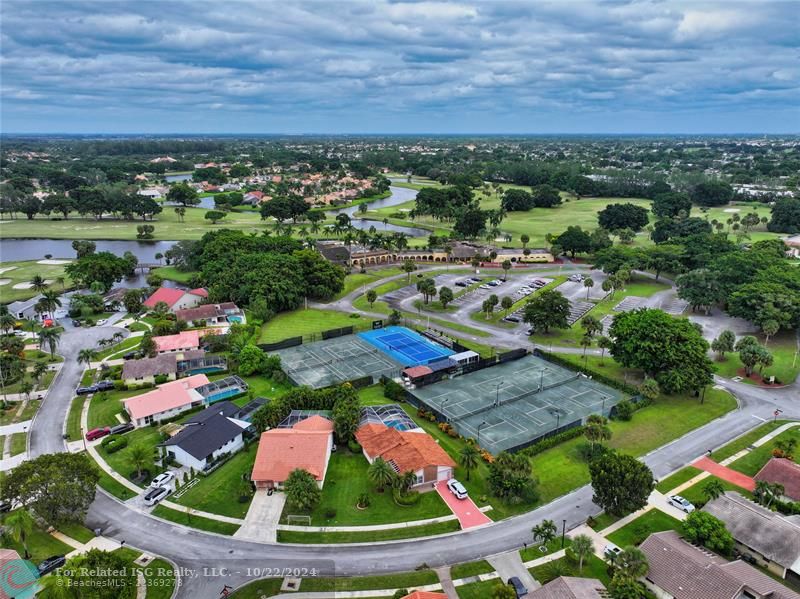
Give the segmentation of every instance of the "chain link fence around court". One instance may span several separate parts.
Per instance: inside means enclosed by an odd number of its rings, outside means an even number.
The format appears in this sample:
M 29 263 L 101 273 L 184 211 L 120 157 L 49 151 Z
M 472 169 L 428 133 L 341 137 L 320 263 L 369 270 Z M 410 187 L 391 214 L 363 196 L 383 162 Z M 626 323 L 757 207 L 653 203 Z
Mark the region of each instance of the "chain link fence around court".
M 408 391 L 413 404 L 431 410 L 443 420 L 449 421 L 461 435 L 476 439 L 479 445 L 496 454 L 504 450 L 515 451 L 528 446 L 556 432 L 580 424 L 586 416 L 596 413 L 609 414 L 612 408 L 623 398 L 623 394 L 583 375 L 533 356 L 529 355 L 518 359 L 496 364 L 452 379 Z

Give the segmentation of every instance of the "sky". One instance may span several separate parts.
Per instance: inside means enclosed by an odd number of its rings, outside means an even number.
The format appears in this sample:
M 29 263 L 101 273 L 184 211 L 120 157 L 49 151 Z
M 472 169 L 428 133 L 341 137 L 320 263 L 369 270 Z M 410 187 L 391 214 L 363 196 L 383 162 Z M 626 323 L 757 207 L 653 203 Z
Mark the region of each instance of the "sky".
M 0 5 L 0 131 L 7 133 L 639 133 L 800 133 L 800 1 L 640 1 L 584 2 L 579 0 L 446 2 L 333 1 L 136 1 L 4 0 Z

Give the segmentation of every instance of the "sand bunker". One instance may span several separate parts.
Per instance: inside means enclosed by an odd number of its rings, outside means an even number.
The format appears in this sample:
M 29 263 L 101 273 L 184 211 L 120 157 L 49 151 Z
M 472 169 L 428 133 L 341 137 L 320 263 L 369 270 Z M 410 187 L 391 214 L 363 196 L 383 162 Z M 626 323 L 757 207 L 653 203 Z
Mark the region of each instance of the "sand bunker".
M 14 289 L 22 289 L 26 290 L 31 288 L 33 287 L 33 283 L 29 282 L 21 282 L 23 283 L 18 283 L 14 285 L 13 286 Z
M 724 209 L 723 212 L 728 213 L 737 213 L 741 211 L 741 209 L 737 208 L 726 208 L 728 209 Z
M 8 267 L 4 267 L 0 268 L 0 274 L 2 274 L 9 271 L 14 270 L 18 268 L 17 266 L 10 266 Z
M 68 264 L 72 262 L 72 260 L 52 259 L 44 259 L 42 260 L 38 260 L 36 264 L 51 265 L 59 265 Z
M 13 279 L 4 278 L 2 279 L 0 279 L 0 286 L 6 285 L 10 283 L 12 280 Z

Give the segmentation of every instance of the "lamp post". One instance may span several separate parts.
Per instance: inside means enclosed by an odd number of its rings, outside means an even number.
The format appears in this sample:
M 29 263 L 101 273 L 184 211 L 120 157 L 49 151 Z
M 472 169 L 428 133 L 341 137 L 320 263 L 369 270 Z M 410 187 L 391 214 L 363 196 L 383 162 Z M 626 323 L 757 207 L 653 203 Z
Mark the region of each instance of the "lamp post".
M 779 409 L 776 409 L 773 414 L 773 422 L 776 422 L 778 415 L 782 413 L 783 411 Z
M 502 381 L 497 383 L 496 388 L 496 396 L 495 407 L 499 406 L 499 388 L 504 384 Z
M 562 519 L 562 531 L 561 546 L 562 550 L 564 548 L 565 540 L 565 535 L 566 519 Z
M 487 421 L 484 421 L 478 425 L 477 430 L 477 443 L 480 448 L 480 431 L 483 426 L 487 425 Z
M 441 401 L 440 406 L 440 412 L 445 418 L 447 421 L 447 418 L 443 411 L 443 408 L 445 404 L 450 400 L 448 399 L 450 398 L 446 397 Z

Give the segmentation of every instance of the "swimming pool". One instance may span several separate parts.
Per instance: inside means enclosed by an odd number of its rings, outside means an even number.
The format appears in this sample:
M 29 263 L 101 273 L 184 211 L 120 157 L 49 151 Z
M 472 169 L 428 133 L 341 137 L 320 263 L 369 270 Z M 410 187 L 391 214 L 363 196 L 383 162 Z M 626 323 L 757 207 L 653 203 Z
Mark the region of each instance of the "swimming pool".
M 243 390 L 238 388 L 230 388 L 208 396 L 205 399 L 206 403 L 211 404 L 243 393 Z
M 425 365 L 456 353 L 452 350 L 437 344 L 412 330 L 398 326 L 390 326 L 385 328 L 359 333 L 360 337 L 390 356 L 405 366 Z
M 229 316 L 228 319 L 229 323 L 234 324 L 232 323 L 241 324 L 243 321 L 242 317 L 234 314 L 233 316 Z

